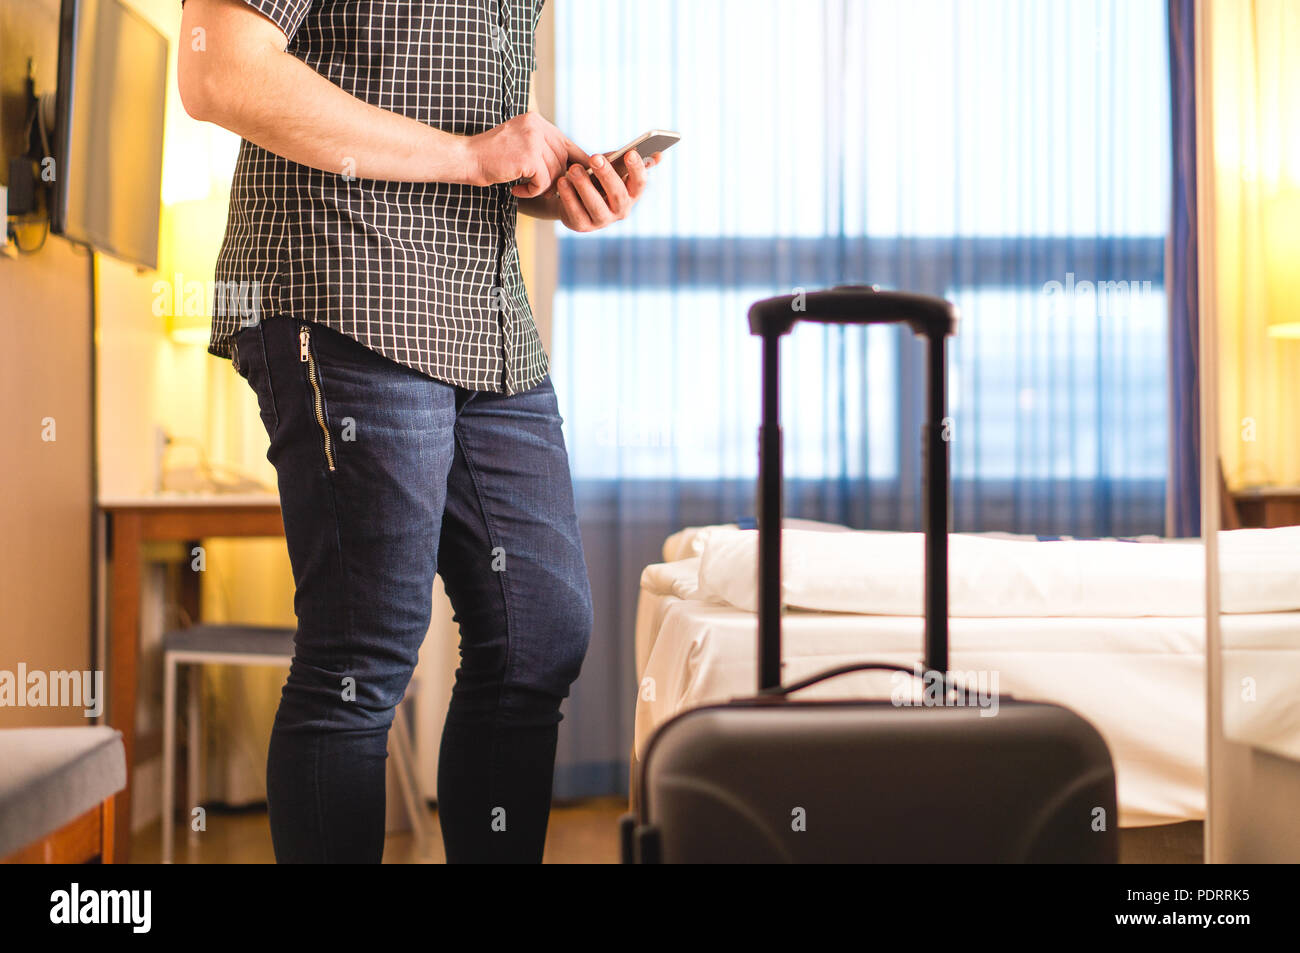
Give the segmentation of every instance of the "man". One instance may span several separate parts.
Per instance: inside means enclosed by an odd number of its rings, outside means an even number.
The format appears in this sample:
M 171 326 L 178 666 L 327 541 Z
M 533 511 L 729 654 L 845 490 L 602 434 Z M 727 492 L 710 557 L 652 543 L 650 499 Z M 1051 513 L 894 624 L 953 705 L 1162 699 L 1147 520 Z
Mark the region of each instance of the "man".
M 587 232 L 626 217 L 658 156 L 616 170 L 602 155 L 589 156 L 527 105 L 540 0 L 442 0 L 438 2 L 291 0 L 190 0 L 184 6 L 178 74 L 184 108 L 241 136 L 225 240 L 216 266 L 218 288 L 247 282 L 259 321 L 216 313 L 209 350 L 231 359 L 256 392 L 277 475 L 296 592 L 296 651 L 274 726 L 268 758 L 268 802 L 275 853 L 279 862 L 379 862 L 383 848 L 387 735 L 429 623 L 434 572 L 441 574 L 459 623 L 461 660 L 442 741 L 438 786 L 440 817 L 448 861 L 540 862 L 548 818 L 559 708 L 580 668 L 592 625 L 590 596 L 557 405 L 522 281 L 515 239 L 516 210 Z

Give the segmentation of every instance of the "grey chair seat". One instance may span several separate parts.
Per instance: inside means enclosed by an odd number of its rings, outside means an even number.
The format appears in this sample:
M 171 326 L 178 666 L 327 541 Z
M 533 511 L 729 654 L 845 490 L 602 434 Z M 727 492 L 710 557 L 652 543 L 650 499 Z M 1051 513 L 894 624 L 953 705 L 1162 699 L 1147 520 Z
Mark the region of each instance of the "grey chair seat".
M 121 732 L 106 726 L 21 728 L 0 730 L 0 858 L 47 836 L 88 811 L 126 786 L 126 764 Z
M 295 633 L 293 628 L 231 624 L 200 624 L 188 628 L 169 631 L 163 635 L 162 641 L 164 652 L 231 654 L 258 656 L 292 656 L 294 651 L 293 641 Z
M 201 759 L 194 754 L 200 746 L 200 670 L 206 662 L 250 664 L 273 664 L 293 656 L 295 630 L 291 628 L 230 624 L 200 624 L 188 628 L 169 631 L 163 635 L 164 665 L 164 721 L 162 797 L 162 862 L 171 863 L 174 855 L 175 821 L 175 777 L 177 682 L 178 668 L 188 667 L 190 677 L 188 790 L 195 801 L 202 788 Z M 432 836 L 428 823 L 422 812 L 418 784 L 414 769 L 415 760 L 400 706 L 394 713 L 394 731 L 390 736 L 394 767 L 418 846 L 427 844 Z M 192 844 L 197 836 L 192 827 L 189 836 Z

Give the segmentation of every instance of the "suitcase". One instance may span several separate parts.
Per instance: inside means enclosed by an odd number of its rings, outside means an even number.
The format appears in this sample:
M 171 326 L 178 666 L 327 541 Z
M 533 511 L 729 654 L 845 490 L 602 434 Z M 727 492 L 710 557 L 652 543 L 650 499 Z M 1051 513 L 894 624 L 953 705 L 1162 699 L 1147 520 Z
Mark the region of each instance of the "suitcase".
M 1089 723 L 1065 707 L 999 696 L 996 708 L 956 704 L 958 684 L 949 677 L 947 624 L 948 456 L 944 429 L 946 340 L 956 330 L 956 310 L 941 299 L 850 286 L 759 301 L 749 310 L 750 332 L 762 337 L 762 416 L 759 438 L 759 694 L 683 712 L 662 725 L 650 740 L 635 780 L 634 812 L 621 821 L 623 862 L 651 863 L 910 862 L 1117 862 L 1118 854 L 1115 774 L 1107 744 Z M 911 687 L 903 666 L 873 662 L 841 666 L 789 685 L 781 685 L 781 590 L 782 446 L 779 419 L 779 344 L 798 321 L 846 324 L 904 323 L 927 343 L 927 406 L 922 438 L 925 548 L 924 677 L 932 704 L 897 705 L 891 700 L 799 701 L 792 696 L 801 689 L 848 672 L 879 670 Z

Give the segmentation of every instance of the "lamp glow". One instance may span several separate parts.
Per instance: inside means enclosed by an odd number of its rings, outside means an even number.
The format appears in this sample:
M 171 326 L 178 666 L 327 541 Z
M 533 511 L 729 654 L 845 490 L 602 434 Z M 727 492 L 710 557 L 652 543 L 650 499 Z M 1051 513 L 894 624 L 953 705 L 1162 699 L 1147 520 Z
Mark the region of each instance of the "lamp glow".
M 1268 337 L 1276 339 L 1300 340 L 1300 186 L 1288 184 L 1266 199 L 1264 211 L 1265 235 L 1265 251 L 1268 311 Z

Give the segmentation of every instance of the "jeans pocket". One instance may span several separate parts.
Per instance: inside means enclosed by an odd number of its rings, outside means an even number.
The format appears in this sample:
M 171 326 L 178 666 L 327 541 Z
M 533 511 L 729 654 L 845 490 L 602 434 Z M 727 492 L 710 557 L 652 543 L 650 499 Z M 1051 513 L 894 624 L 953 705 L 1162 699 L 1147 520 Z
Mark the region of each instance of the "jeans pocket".
M 273 441 L 279 425 L 279 418 L 266 355 L 263 331 L 260 324 L 239 331 L 231 337 L 232 357 L 236 371 L 247 381 L 257 398 L 260 417 L 269 438 Z
M 235 371 L 247 381 L 248 376 L 239 353 L 239 339 L 243 332 L 242 330 L 230 336 L 229 343 L 231 354 L 232 365 Z

